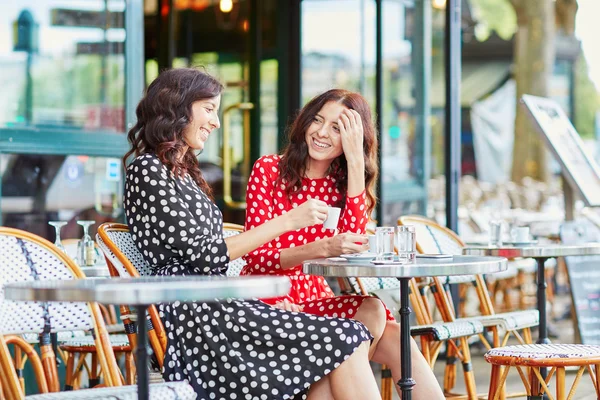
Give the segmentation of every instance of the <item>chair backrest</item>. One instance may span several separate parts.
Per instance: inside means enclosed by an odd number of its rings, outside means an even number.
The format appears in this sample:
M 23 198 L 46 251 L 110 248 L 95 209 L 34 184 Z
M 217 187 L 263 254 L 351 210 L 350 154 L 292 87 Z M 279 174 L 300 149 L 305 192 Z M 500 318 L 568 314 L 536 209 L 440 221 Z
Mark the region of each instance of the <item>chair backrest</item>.
M 65 254 L 60 251 L 51 243 L 42 238 L 24 231 L 10 228 L 0 227 L 0 286 L 10 283 L 43 280 L 66 280 L 86 277 L 77 265 Z M 87 304 L 83 303 L 29 302 L 15 302 L 4 299 L 3 288 L 0 289 L 0 334 L 46 333 L 63 331 L 82 330 L 93 328 L 93 320 Z
M 398 225 L 410 225 L 415 226 L 417 243 L 417 250 L 419 253 L 434 254 L 443 254 L 462 255 L 462 249 L 465 245 L 463 241 L 451 230 L 436 223 L 436 222 L 420 216 L 403 216 L 398 219 Z
M 234 260 L 230 260 L 227 271 L 226 270 L 226 275 L 232 277 L 239 276 L 242 270 L 246 265 L 245 260 L 241 257 Z M 223 230 L 223 238 L 234 236 L 244 231 L 244 227 L 241 225 L 230 223 L 224 223 Z
M 120 277 L 132 277 L 147 276 L 152 274 L 152 270 L 149 264 L 145 260 L 133 241 L 127 225 L 118 223 L 104 223 L 98 228 L 98 232 L 96 237 L 98 245 L 101 249 Z
M 15 372 L 15 368 L 4 335 L 9 334 L 39 333 L 46 338 L 50 332 L 70 331 L 95 328 L 95 342 L 99 361 L 104 374 L 106 386 L 121 386 L 119 371 L 98 304 L 46 302 L 15 302 L 4 299 L 3 286 L 9 283 L 45 280 L 58 280 L 85 279 L 83 272 L 68 256 L 47 240 L 31 233 L 16 229 L 0 227 L 0 379 L 4 392 L 9 398 L 22 399 L 24 394 Z M 40 344 L 44 356 L 40 363 L 34 351 L 28 355 L 35 370 L 43 367 L 45 377 L 57 376 L 56 364 L 49 340 L 45 339 Z M 40 372 L 36 372 L 40 390 L 45 393 L 48 389 L 46 382 L 39 383 Z M 12 343 L 22 348 L 27 343 L 17 342 L 10 338 Z M 54 382 L 52 390 L 59 390 Z

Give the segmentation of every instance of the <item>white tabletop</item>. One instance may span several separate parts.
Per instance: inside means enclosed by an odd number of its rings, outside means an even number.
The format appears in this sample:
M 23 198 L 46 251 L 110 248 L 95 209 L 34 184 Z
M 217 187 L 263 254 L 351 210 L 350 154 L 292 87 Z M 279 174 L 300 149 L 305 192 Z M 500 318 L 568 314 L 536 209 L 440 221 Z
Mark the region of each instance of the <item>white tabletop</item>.
M 169 302 L 213 301 L 217 299 L 230 298 L 263 298 L 274 297 L 287 294 L 290 288 L 290 280 L 286 277 L 265 276 L 245 277 L 197 276 L 173 277 L 158 277 L 95 279 L 58 280 L 46 281 L 32 281 L 9 284 L 4 287 L 5 298 L 10 300 L 31 301 L 53 301 L 96 302 L 107 304 L 147 305 L 156 303 Z
M 456 275 L 489 274 L 503 271 L 507 269 L 507 259 L 502 257 L 463 256 L 457 255 L 449 258 L 433 259 L 417 258 L 413 264 L 397 264 L 375 265 L 370 262 L 359 263 L 344 261 L 334 261 L 330 259 L 324 259 L 308 260 L 303 263 L 303 269 L 304 273 L 323 276 L 344 277 L 393 277 L 402 278 Z
M 594 243 L 571 245 L 557 244 L 514 246 L 489 246 L 485 245 L 477 246 L 468 246 L 463 249 L 463 254 L 467 255 L 488 256 L 497 256 L 509 258 L 521 257 L 532 258 L 545 258 L 569 256 L 600 255 L 600 244 Z

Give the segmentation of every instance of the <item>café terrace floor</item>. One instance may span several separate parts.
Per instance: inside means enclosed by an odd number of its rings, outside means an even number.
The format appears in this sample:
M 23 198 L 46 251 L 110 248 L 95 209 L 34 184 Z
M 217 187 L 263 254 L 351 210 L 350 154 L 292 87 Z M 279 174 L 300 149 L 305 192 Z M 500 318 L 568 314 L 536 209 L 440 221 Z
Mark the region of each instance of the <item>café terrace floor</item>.
M 483 358 L 485 351 L 476 346 L 471 346 L 471 354 L 473 361 L 473 368 L 475 375 L 477 390 L 480 395 L 487 395 L 490 371 L 492 367 Z M 574 328 L 572 319 L 564 319 L 557 322 L 552 321 L 551 324 L 560 337 L 551 339 L 553 343 L 574 343 Z M 576 400 L 596 400 L 597 398 L 590 378 L 586 371 L 581 378 L 573 399 Z M 512 369 L 509 373 L 507 380 L 507 393 L 525 393 L 524 387 L 516 369 Z M 557 297 L 556 309 L 559 315 L 570 306 L 571 300 L 569 295 L 561 295 Z M 443 376 L 445 365 L 445 360 L 437 360 L 434 371 L 440 385 L 443 383 Z M 457 369 L 457 384 L 454 393 L 465 393 L 465 386 L 462 377 L 462 367 L 459 365 Z M 566 386 L 569 391 L 576 375 L 576 370 L 568 370 L 566 374 Z M 550 387 L 552 391 L 552 396 L 555 397 L 556 389 L 554 378 L 550 383 Z M 537 329 L 532 332 L 534 339 L 537 338 Z M 399 400 L 399 396 L 394 392 L 393 400 Z M 509 344 L 518 344 L 516 340 L 510 340 Z M 515 398 L 525 399 L 525 396 Z M 377 377 L 381 375 L 376 371 Z

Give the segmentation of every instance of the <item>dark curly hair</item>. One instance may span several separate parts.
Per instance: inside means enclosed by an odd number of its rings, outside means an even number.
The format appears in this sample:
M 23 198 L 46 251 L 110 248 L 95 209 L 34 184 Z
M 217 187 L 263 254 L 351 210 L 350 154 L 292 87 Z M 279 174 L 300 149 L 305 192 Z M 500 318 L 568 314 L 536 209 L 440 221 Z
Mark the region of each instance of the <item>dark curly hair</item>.
M 302 108 L 292 124 L 288 132 L 288 144 L 284 150 L 279 165 L 280 174 L 277 183 L 284 185 L 285 191 L 288 196 L 299 191 L 302 186 L 302 180 L 304 176 L 309 154 L 305 135 L 314 118 L 327 102 L 337 102 L 350 109 L 357 111 L 361 116 L 364 134 L 363 151 L 365 162 L 365 181 L 368 212 L 369 216 L 376 204 L 376 198 L 374 189 L 378 174 L 377 153 L 378 145 L 377 132 L 373 122 L 370 108 L 364 97 L 357 93 L 339 89 L 333 89 L 315 97 Z M 342 196 L 337 205 L 341 207 L 345 205 L 348 182 L 347 162 L 344 153 L 334 160 L 331 165 L 330 173 L 336 180 L 336 185 Z
M 138 156 L 147 153 L 154 153 L 165 166 L 176 176 L 180 177 L 188 173 L 204 192 L 210 197 L 212 192 L 210 187 L 204 179 L 200 170 L 198 160 L 193 149 L 189 148 L 184 141 L 183 137 L 185 129 L 192 120 L 192 104 L 197 101 L 213 98 L 221 94 L 224 87 L 218 80 L 206 73 L 193 68 L 178 68 L 163 71 L 148 87 L 136 110 L 137 122 L 128 132 L 128 140 L 133 148 L 123 157 L 123 165 L 126 166 L 128 158 L 132 155 Z

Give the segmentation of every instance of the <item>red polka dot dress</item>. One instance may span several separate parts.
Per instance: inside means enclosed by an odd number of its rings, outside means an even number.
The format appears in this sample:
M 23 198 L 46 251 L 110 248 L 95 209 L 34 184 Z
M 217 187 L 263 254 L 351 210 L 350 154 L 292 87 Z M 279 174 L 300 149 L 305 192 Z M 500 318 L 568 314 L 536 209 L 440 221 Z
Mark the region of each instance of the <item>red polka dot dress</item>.
M 260 274 L 264 275 L 271 274 L 289 276 L 291 283 L 291 290 L 287 296 L 274 299 L 265 299 L 266 303 L 273 304 L 286 298 L 293 303 L 304 306 L 303 312 L 322 316 L 352 318 L 366 296 L 335 296 L 325 279 L 321 276 L 304 274 L 300 265 L 287 269 L 282 269 L 280 263 L 280 251 L 334 236 L 335 230 L 324 229 L 322 225 L 316 225 L 286 233 L 243 257 L 247 264 L 241 275 Z M 344 197 L 337 188 L 335 178 L 329 175 L 325 178 L 313 179 L 303 178 L 302 190 L 288 198 L 282 184 L 277 185 L 280 155 L 262 156 L 254 165 L 248 184 L 246 203 L 247 202 L 245 229 L 250 230 L 296 207 L 312 197 L 321 200 L 332 206 L 339 206 Z M 355 197 L 346 197 L 338 225 L 338 232 L 364 233 L 368 221 L 365 192 Z M 387 319 L 394 320 L 389 310 Z

